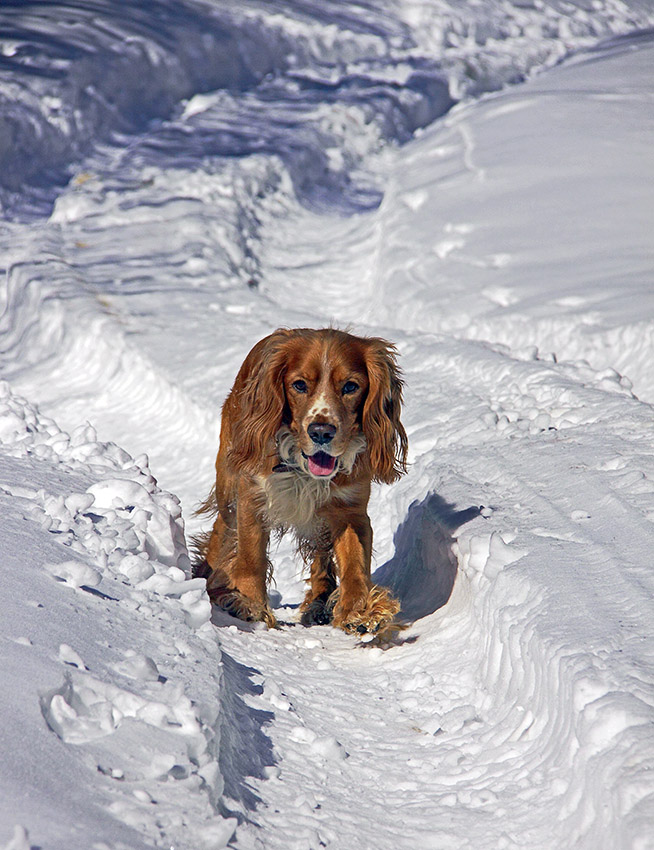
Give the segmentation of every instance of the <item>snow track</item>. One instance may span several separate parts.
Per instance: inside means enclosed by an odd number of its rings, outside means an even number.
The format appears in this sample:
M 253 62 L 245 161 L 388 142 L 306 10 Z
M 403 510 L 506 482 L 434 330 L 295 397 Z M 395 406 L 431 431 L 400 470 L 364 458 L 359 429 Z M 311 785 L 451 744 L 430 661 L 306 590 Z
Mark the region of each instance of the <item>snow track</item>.
M 262 692 L 253 705 L 276 716 L 269 729 L 276 755 L 273 779 L 252 785 L 265 804 L 256 811 L 257 828 L 236 846 L 349 847 L 348 829 L 355 823 L 362 846 L 415 847 L 631 847 L 647 832 L 653 801 L 648 781 L 652 749 L 652 640 L 643 636 L 641 622 L 654 616 L 652 576 L 642 558 L 652 531 L 642 523 L 654 506 L 652 457 L 633 442 L 621 392 L 620 434 L 610 440 L 607 411 L 612 394 L 576 386 L 584 419 L 561 430 L 521 428 L 519 419 L 501 429 L 472 402 L 510 382 L 513 401 L 533 409 L 534 399 L 524 390 L 536 371 L 552 371 L 551 364 L 512 362 L 475 344 L 461 343 L 457 359 L 451 340 L 440 356 L 414 337 L 419 365 L 404 351 L 411 398 L 421 393 L 418 374 L 439 374 L 441 385 L 433 410 L 422 400 L 420 414 L 440 426 L 436 452 L 415 450 L 416 421 L 407 420 L 414 452 L 412 497 L 425 487 L 468 497 L 459 511 L 432 495 L 408 509 L 408 530 L 397 533 L 395 558 L 378 570 L 376 578 L 395 586 L 406 610 L 422 617 L 386 651 L 364 646 L 353 652 L 351 641 L 324 628 L 253 634 L 229 628 L 222 640 L 228 654 L 253 667 Z M 651 409 L 633 401 L 634 433 L 641 414 L 650 422 Z M 583 444 L 599 419 L 603 445 Z M 456 530 L 458 565 L 453 569 L 450 548 Z M 426 598 L 446 606 L 432 612 L 424 609 Z M 436 810 L 439 825 L 420 828 Z M 457 398 L 444 415 L 443 400 Z M 378 518 L 388 514 L 389 505 L 375 511 Z M 468 501 L 476 497 L 484 515 Z M 610 460 L 620 453 L 620 470 Z
M 100 1 L 68 8 L 70 32 L 46 14 L 23 18 L 19 3 L 7 5 L 15 39 L 3 44 L 0 93 L 15 131 L 31 151 L 43 144 L 43 172 L 17 156 L 17 145 L 0 146 L 2 197 L 9 217 L 0 226 L 7 281 L 0 297 L 0 490 L 3 585 L 0 846 L 5 850 L 137 850 L 155 847 L 179 850 L 374 850 L 647 850 L 654 847 L 654 577 L 651 566 L 654 518 L 651 248 L 651 31 L 596 46 L 597 39 L 654 24 L 647 3 L 537 4 L 400 3 L 274 4 L 151 3 L 166 25 Z M 287 540 L 275 548 L 271 602 L 283 627 L 270 631 L 211 610 L 200 580 L 190 579 L 186 538 L 201 527 L 192 511 L 211 487 L 221 404 L 251 344 L 278 326 L 321 326 L 330 322 L 396 342 L 405 376 L 411 471 L 395 486 L 375 489 L 370 508 L 375 537 L 375 577 L 398 595 L 409 627 L 388 645 L 364 644 L 329 627 L 302 628 L 296 621 L 305 586 L 300 564 Z M 86 52 L 112 58 L 110 75 L 93 75 L 94 101 L 86 101 Z M 123 80 L 119 102 L 111 106 L 112 80 Z M 547 68 L 528 82 L 498 90 Z

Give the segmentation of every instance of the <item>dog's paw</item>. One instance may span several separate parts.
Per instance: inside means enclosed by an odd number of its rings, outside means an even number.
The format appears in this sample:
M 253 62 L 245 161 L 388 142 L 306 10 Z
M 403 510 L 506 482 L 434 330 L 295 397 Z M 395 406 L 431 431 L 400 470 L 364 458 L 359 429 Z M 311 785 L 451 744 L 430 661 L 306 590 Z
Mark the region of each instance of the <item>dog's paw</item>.
M 400 609 L 400 603 L 390 593 L 387 589 L 373 584 L 365 599 L 348 607 L 339 599 L 334 606 L 333 625 L 349 633 L 361 635 L 371 634 L 377 637 L 385 637 L 404 627 L 395 620 Z
M 277 621 L 273 613 L 267 604 L 258 603 L 234 589 L 216 589 L 210 591 L 209 595 L 212 602 L 235 618 L 251 622 L 263 622 L 270 628 L 277 627 Z
M 318 625 L 326 625 L 331 623 L 333 614 L 333 605 L 329 605 L 329 600 L 319 596 L 308 602 L 306 600 L 302 607 L 301 624 L 305 626 Z

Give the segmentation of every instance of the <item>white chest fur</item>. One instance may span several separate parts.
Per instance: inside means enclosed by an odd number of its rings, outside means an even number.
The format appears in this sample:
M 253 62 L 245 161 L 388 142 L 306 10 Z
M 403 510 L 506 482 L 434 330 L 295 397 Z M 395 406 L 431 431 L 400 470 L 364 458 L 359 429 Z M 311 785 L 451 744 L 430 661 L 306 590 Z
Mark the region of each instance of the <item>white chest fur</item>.
M 316 522 L 316 511 L 328 501 L 332 496 L 330 481 L 312 478 L 294 469 L 273 472 L 263 483 L 265 498 L 265 514 L 268 525 L 272 528 L 295 529 L 300 536 L 311 536 Z
M 264 516 L 269 527 L 282 530 L 294 529 L 300 538 L 312 539 L 319 530 L 316 512 L 332 498 L 347 502 L 356 497 L 353 488 L 349 485 L 335 486 L 330 479 L 322 479 L 311 476 L 306 469 L 306 462 L 302 463 L 301 455 L 294 436 L 285 425 L 276 435 L 277 453 L 285 467 L 260 480 L 264 498 Z M 347 475 L 351 473 L 357 456 L 365 450 L 366 442 L 363 434 L 358 434 L 351 439 L 347 449 L 338 459 L 338 469 Z

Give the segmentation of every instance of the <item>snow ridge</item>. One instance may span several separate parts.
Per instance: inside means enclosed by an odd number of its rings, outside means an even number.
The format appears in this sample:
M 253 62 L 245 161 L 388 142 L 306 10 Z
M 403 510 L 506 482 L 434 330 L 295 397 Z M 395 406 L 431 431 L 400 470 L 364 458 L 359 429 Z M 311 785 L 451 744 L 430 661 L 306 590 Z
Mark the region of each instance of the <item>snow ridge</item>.
M 99 777 L 107 777 L 112 785 L 100 792 L 109 817 L 100 818 L 99 834 L 120 824 L 128 828 L 123 846 L 144 847 L 139 836 L 158 834 L 172 842 L 178 829 L 188 830 L 175 814 L 175 794 L 164 794 L 162 785 L 168 778 L 194 795 L 194 825 L 190 827 L 196 847 L 221 848 L 232 835 L 235 821 L 214 818 L 224 785 L 218 764 L 220 748 L 220 706 L 208 696 L 220 690 L 220 653 L 210 621 L 211 609 L 202 580 L 188 580 L 189 563 L 179 503 L 175 497 L 158 489 L 144 457 L 134 460 L 115 444 L 100 443 L 90 425 L 79 426 L 70 436 L 18 395 L 4 381 L 0 386 L 0 430 L 3 446 L 0 493 L 11 529 L 14 514 L 32 527 L 30 584 L 47 590 L 36 570 L 70 592 L 91 598 L 96 604 L 74 603 L 82 620 L 68 638 L 77 648 L 61 641 L 56 659 L 42 660 L 41 682 L 58 678 L 63 682 L 48 690 L 40 690 L 38 703 L 48 728 L 63 742 L 81 751 L 71 759 L 93 787 Z M 18 626 L 19 593 L 6 604 L 9 622 L 32 633 L 19 641 L 29 647 L 39 643 L 38 609 L 47 610 L 64 591 L 50 590 Z M 203 673 L 178 670 L 175 658 L 204 658 Z M 65 824 L 51 832 L 52 846 L 70 846 Z M 82 643 L 90 614 L 96 639 Z M 11 704 L 4 715 L 9 723 L 17 705 Z M 98 655 L 96 643 L 105 644 L 105 657 Z M 44 811 L 26 822 L 38 825 Z M 11 566 L 17 556 L 10 549 L 6 554 Z M 10 779 L 14 765 L 10 762 L 4 782 Z M 59 634 L 65 634 L 66 624 L 54 626 Z M 155 621 L 159 647 L 152 642 Z M 152 810 L 153 794 L 157 799 L 157 813 Z M 54 548 L 44 542 L 48 537 L 55 541 Z

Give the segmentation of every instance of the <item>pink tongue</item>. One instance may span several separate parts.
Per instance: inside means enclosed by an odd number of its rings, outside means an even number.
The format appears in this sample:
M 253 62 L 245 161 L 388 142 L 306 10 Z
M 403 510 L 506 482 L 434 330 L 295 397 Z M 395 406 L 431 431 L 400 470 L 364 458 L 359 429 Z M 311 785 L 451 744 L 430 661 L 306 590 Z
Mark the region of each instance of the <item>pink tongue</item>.
M 318 452 L 307 459 L 310 472 L 314 475 L 319 476 L 326 476 L 331 474 L 335 468 L 336 458 L 329 455 L 324 452 Z

